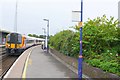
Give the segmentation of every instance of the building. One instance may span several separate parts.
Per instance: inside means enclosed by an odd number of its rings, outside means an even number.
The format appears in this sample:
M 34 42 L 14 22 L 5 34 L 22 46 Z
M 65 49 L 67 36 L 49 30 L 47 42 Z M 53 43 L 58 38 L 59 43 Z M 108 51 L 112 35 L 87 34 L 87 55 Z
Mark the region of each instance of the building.
M 10 33 L 9 31 L 4 30 L 0 29 L 0 44 L 5 44 L 5 41 L 6 35 Z

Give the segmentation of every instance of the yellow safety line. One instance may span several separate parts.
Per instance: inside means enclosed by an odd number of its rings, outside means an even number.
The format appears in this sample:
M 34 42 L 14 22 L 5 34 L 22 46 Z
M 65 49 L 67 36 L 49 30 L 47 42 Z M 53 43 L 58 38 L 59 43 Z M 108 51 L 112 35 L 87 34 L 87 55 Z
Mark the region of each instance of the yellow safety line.
M 29 59 L 28 63 L 30 64 L 28 65 L 32 65 L 32 59 Z
M 26 76 L 26 73 L 28 65 L 30 55 L 32 52 L 34 48 L 33 48 L 28 55 L 26 60 L 24 70 L 22 76 L 22 80 L 25 80 Z

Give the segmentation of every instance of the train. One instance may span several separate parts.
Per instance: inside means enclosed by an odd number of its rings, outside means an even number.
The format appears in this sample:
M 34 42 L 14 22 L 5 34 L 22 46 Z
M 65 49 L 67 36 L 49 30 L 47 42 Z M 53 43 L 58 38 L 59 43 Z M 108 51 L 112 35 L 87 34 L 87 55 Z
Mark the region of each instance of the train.
M 25 50 L 31 47 L 32 46 L 38 45 L 41 44 L 41 40 L 38 38 L 31 37 L 27 36 L 17 33 L 13 32 L 14 33 L 9 33 L 6 37 L 6 43 L 5 41 L 6 50 L 8 55 L 19 55 Z

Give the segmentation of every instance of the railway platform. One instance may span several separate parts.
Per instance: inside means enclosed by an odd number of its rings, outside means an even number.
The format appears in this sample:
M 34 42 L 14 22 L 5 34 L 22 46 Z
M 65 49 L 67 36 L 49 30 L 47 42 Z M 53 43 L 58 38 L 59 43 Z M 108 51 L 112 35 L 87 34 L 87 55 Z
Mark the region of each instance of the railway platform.
M 5 45 L 0 45 L 0 55 L 3 53 L 5 53 Z M 2 58 L 1 56 L 0 58 Z
M 41 49 L 41 46 L 36 46 L 34 47 L 33 47 L 24 52 L 16 61 L 6 74 L 4 77 L 5 78 L 77 78 L 77 74 L 72 71 L 69 69 L 55 58 L 52 55 Z
M 0 45 L 0 49 L 2 47 L 5 47 L 5 45 Z

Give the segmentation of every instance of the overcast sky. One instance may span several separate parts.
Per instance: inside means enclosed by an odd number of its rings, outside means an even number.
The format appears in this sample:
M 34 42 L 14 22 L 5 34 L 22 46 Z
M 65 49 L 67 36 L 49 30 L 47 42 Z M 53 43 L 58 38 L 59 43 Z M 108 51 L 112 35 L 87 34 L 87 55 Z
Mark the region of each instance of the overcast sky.
M 43 32 L 42 28 L 46 28 L 46 25 L 48 23 L 42 20 L 45 18 L 50 20 L 50 34 L 54 34 L 64 29 L 69 29 L 70 26 L 73 26 L 77 23 L 73 22 L 72 21 L 72 11 L 80 11 L 80 4 L 81 0 L 18 0 L 18 10 L 17 8 L 18 14 L 18 32 L 28 35 L 26 34 L 30 33 L 39 34 L 43 34 Z M 88 18 L 92 18 L 91 19 L 98 17 L 96 16 L 101 16 L 105 14 L 108 16 L 106 17 L 113 16 L 117 19 L 118 17 L 118 3 L 120 0 L 83 0 L 84 2 L 84 13 L 83 20 L 84 22 L 87 21 Z M 15 12 L 16 0 L 0 0 L 0 28 L 10 31 L 14 31 L 15 16 Z

